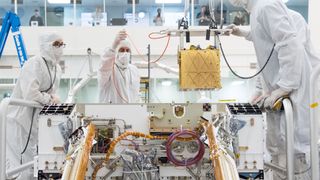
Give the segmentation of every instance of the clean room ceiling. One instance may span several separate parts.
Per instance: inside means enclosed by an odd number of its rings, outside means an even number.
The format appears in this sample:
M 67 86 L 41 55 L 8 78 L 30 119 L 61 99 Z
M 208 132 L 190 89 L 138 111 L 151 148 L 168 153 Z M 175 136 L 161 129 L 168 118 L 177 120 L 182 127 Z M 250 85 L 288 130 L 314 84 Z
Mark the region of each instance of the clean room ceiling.
M 109 6 L 111 5 L 116 6 L 127 5 L 128 0 L 106 0 L 106 5 Z M 303 6 L 307 5 L 308 1 L 309 0 L 289 0 L 289 1 L 287 4 L 291 6 Z M 82 0 L 82 5 L 93 6 L 97 5 L 101 5 L 103 4 L 103 0 Z M 21 0 L 23 1 L 23 5 L 28 6 L 34 6 L 35 4 L 39 4 L 39 5 L 43 3 L 43 0 Z M 135 1 L 139 1 L 139 5 L 153 6 L 157 6 L 160 4 L 156 4 L 155 1 L 156 0 L 137 0 Z M 11 0 L 1 0 L 0 3 L 1 6 L 8 6 L 12 5 L 11 2 Z M 207 4 L 208 2 L 208 0 L 194 0 L 196 3 L 201 5 L 203 4 Z M 229 4 L 226 0 L 224 1 L 228 4 Z M 219 0 L 216 0 L 216 2 L 219 2 Z M 22 1 L 20 0 L 19 0 L 17 1 Z M 181 1 L 184 2 L 184 0 Z

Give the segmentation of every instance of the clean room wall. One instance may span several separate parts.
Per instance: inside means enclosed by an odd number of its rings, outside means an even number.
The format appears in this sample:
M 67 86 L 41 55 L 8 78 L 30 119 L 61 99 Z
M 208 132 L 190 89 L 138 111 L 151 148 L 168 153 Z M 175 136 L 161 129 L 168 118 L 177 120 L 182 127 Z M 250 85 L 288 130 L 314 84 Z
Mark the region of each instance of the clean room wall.
M 79 61 L 82 62 L 85 58 L 87 48 L 91 47 L 95 52 L 100 53 L 103 49 L 105 47 L 110 45 L 116 32 L 121 29 L 126 28 L 140 51 L 146 54 L 146 48 L 147 44 L 151 43 L 151 54 L 154 56 L 150 59 L 155 59 L 162 51 L 165 44 L 165 40 L 154 41 L 147 38 L 148 34 L 153 31 L 159 31 L 168 27 L 145 27 L 141 28 L 133 27 L 110 27 L 98 27 L 87 28 L 75 27 L 52 27 L 44 28 L 40 27 L 36 28 L 32 27 L 22 27 L 22 31 L 28 51 L 29 56 L 32 56 L 37 50 L 37 37 L 41 32 L 50 31 L 56 31 L 62 33 L 67 44 L 65 60 L 66 60 L 66 71 L 62 78 L 64 79 L 75 78 L 80 70 Z M 222 39 L 226 53 L 230 62 L 239 74 L 244 75 L 252 74 L 257 70 L 250 68 L 250 63 L 256 61 L 252 44 L 240 38 L 234 37 L 222 37 Z M 4 51 L 4 55 L 0 61 L 0 67 L 3 65 L 14 65 L 14 69 L 0 69 L 0 79 L 7 78 L 9 79 L 17 77 L 19 72 L 15 49 L 13 43 L 11 36 L 9 36 L 7 45 Z M 318 9 L 314 7 L 320 7 L 320 2 L 316 0 L 310 0 L 309 14 L 308 18 L 310 23 L 312 39 L 317 49 L 320 50 L 320 25 L 318 21 L 319 17 Z M 172 38 L 168 51 L 161 62 L 177 68 L 176 53 L 179 39 L 177 38 Z M 161 70 L 152 70 L 151 77 L 160 79 L 163 78 L 177 78 L 176 75 L 169 74 Z M 222 64 L 222 76 L 228 78 L 232 78 L 229 71 L 223 62 Z M 204 44 L 204 46 L 208 44 L 204 39 L 204 37 L 198 38 L 191 38 L 192 42 L 199 44 Z M 99 56 L 94 56 L 94 66 L 96 69 L 99 65 Z M 84 94 L 84 96 L 96 93 L 96 87 L 92 86 L 92 91 L 86 90 L 88 94 Z M 133 61 L 138 61 L 141 59 L 134 50 Z M 146 75 L 146 69 L 140 69 L 141 75 Z M 84 77 L 87 71 L 86 68 L 80 77 Z M 196 96 L 191 94 L 189 100 Z M 228 89 L 225 85 L 223 89 Z M 86 101 L 84 97 L 82 101 Z M 65 91 L 66 87 L 62 90 Z M 177 27 L 171 27 L 175 29 Z
M 104 48 L 110 45 L 114 38 L 114 36 L 122 27 L 110 27 L 106 28 L 98 27 L 92 28 L 70 27 L 49 27 L 45 28 L 23 27 L 22 31 L 29 56 L 33 55 L 37 52 L 38 40 L 37 42 L 38 35 L 42 33 L 56 31 L 64 36 L 64 40 L 67 45 L 65 49 L 65 72 L 62 76 L 62 81 L 59 93 L 62 99 L 65 99 L 72 83 L 71 80 L 77 78 L 84 62 L 87 60 L 86 53 L 87 48 L 90 47 L 94 53 L 93 58 L 93 64 L 94 70 L 98 69 L 100 60 L 99 55 Z M 252 44 L 240 38 L 231 36 L 229 37 L 222 37 L 224 48 L 230 62 L 235 70 L 242 75 L 247 75 L 252 74 L 257 70 L 248 68 L 251 62 L 255 62 L 254 52 Z M 190 92 L 180 92 L 177 86 L 178 75 L 170 74 L 158 69 L 152 69 L 151 76 L 154 82 L 160 81 L 164 78 L 172 78 L 176 82 L 170 87 L 162 87 L 159 83 L 151 87 L 151 97 L 152 102 L 181 102 L 185 101 L 196 102 L 200 97 L 198 91 Z M 133 28 L 127 29 L 130 37 L 141 53 L 146 54 L 146 50 L 147 44 L 151 43 L 151 59 L 155 60 L 162 52 L 167 39 L 157 40 L 150 40 L 147 36 L 150 32 L 162 30 L 162 27 L 146 28 L 142 31 L 137 27 Z M 236 99 L 243 102 L 250 98 L 247 94 L 251 92 L 252 88 L 244 87 L 246 90 L 243 94 L 243 89 L 229 88 L 229 84 L 230 72 L 222 61 L 221 66 L 222 76 L 225 77 L 223 83 L 224 88 L 220 91 L 215 91 L 210 93 L 210 97 L 213 101 L 217 102 L 222 99 Z M 18 63 L 14 46 L 12 39 L 9 38 L 5 51 L 5 56 L 0 60 L 0 65 L 13 65 L 14 69 L 2 69 L 0 72 L 0 77 L 10 79 L 17 78 L 19 72 Z M 93 79 L 85 88 L 80 91 L 76 97 L 77 102 L 97 102 L 97 80 Z M 165 64 L 171 67 L 178 68 L 177 59 L 176 55 L 179 42 L 179 37 L 172 37 L 170 43 L 167 53 L 160 62 Z M 201 37 L 191 37 L 192 43 L 204 47 L 213 42 L 206 41 L 202 35 Z M 134 49 L 133 52 L 133 62 L 137 61 L 141 61 L 141 58 Z M 87 65 L 80 74 L 80 78 L 85 77 L 88 72 Z M 139 69 L 142 76 L 147 76 L 147 69 Z M 238 47 L 235 42 L 243 45 Z M 173 95 L 168 97 L 168 93 Z M 233 89 L 234 93 L 231 93 Z
M 41 33 L 52 32 L 56 32 L 61 34 L 67 44 L 65 51 L 65 55 L 85 55 L 87 47 L 91 47 L 96 52 L 101 52 L 105 47 L 110 46 L 116 34 L 119 30 L 126 29 L 132 41 L 140 51 L 146 53 L 146 48 L 149 43 L 151 46 L 151 53 L 156 55 L 162 52 L 166 43 L 166 39 L 154 40 L 148 38 L 148 35 L 152 32 L 159 32 L 167 29 L 175 31 L 176 27 L 127 27 L 112 26 L 108 27 L 22 27 L 21 29 L 27 50 L 29 55 L 33 55 L 36 51 L 38 47 L 38 38 Z M 244 39 L 237 37 L 232 36 L 228 37 L 220 37 L 225 47 L 226 52 L 230 52 L 230 54 L 253 54 L 254 52 L 252 44 Z M 198 37 L 191 37 L 191 43 L 186 45 L 187 48 L 190 44 L 199 44 L 203 47 L 213 43 L 213 37 L 210 42 L 205 40 L 205 33 L 203 32 L 202 36 Z M 172 36 L 166 55 L 175 55 L 176 53 L 179 42 L 179 38 L 175 36 Z M 16 55 L 16 52 L 14 42 L 10 40 L 10 35 L 5 48 L 4 55 Z M 201 29 L 205 31 L 206 27 L 194 27 L 194 29 Z M 138 52 L 133 51 L 134 56 Z M 238 46 L 240 42 L 241 46 Z
M 38 47 L 38 36 L 42 33 L 55 31 L 61 34 L 64 38 L 64 40 L 67 45 L 65 49 L 65 57 L 67 61 L 67 64 L 70 63 L 69 67 L 78 67 L 77 61 L 74 62 L 71 57 L 77 56 L 79 59 L 82 56 L 86 55 L 86 50 L 90 47 L 95 52 L 99 54 L 103 51 L 103 49 L 109 46 L 112 42 L 116 33 L 125 27 L 96 27 L 92 28 L 70 27 L 23 27 L 21 31 L 23 35 L 28 54 L 30 56 L 34 55 L 37 51 Z M 253 45 L 242 38 L 231 36 L 229 37 L 221 37 L 225 52 L 232 66 L 241 73 L 249 74 L 255 71 L 254 69 L 250 70 L 250 63 L 256 62 L 254 52 Z M 163 51 L 166 43 L 166 39 L 154 40 L 150 40 L 147 35 L 152 32 L 158 32 L 164 28 L 160 27 L 154 27 L 144 28 L 144 32 L 138 27 L 132 27 L 130 28 L 126 28 L 132 41 L 142 54 L 146 54 L 147 52 L 146 48 L 149 43 L 151 46 L 151 55 L 153 55 L 152 60 L 157 58 Z M 159 61 L 172 66 L 177 67 L 177 61 L 176 56 L 179 43 L 179 37 L 172 37 L 167 51 L 162 61 Z M 16 50 L 11 37 L 9 37 L 4 51 L 4 55 L 0 64 L 1 65 L 12 64 L 18 67 L 16 56 Z M 190 44 L 201 45 L 201 47 L 206 47 L 213 42 L 211 41 L 206 41 L 204 36 L 199 37 L 191 37 L 191 43 L 184 46 L 188 48 Z M 13 76 L 17 76 L 17 68 L 10 73 L 0 71 L 0 77 Z M 141 58 L 134 49 L 133 51 L 134 59 L 133 61 L 140 61 Z M 67 76 L 75 76 L 76 72 L 72 69 L 66 71 Z M 223 76 L 228 77 L 229 71 L 222 71 Z M 225 68 L 223 61 L 222 63 L 223 68 Z M 97 57 L 96 64 L 99 62 Z
M 318 0 L 309 0 L 309 25 L 311 33 L 311 38 L 317 50 L 320 51 L 320 30 L 319 13 L 320 1 Z

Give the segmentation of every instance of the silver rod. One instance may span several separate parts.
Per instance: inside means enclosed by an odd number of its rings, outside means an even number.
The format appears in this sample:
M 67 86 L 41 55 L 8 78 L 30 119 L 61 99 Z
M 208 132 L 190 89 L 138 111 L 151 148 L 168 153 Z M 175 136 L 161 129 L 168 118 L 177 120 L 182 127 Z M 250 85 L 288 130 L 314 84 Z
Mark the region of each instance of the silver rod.
M 267 168 L 271 169 L 271 170 L 279 172 L 277 173 L 282 173 L 284 176 L 286 172 L 286 169 L 277 165 L 276 165 L 272 163 L 265 162 L 264 166 Z
M 220 12 L 220 26 L 222 29 L 223 25 L 223 20 L 224 22 L 223 15 L 223 0 L 221 0 L 220 3 L 221 3 Z
M 319 178 L 319 162 L 318 141 L 318 124 L 319 112 L 320 110 L 318 104 L 314 104 L 314 106 L 311 106 L 310 111 L 310 133 L 311 147 L 310 145 L 311 151 L 310 149 L 311 155 L 311 166 L 312 180 L 318 180 Z M 317 84 L 318 83 L 314 84 L 319 76 L 320 72 L 320 66 L 317 66 L 311 75 L 310 82 L 310 102 L 311 104 L 316 103 L 320 103 L 318 102 L 317 93 Z
M 135 13 L 136 9 L 135 4 L 135 0 L 132 0 L 132 20 L 134 25 L 136 23 L 135 19 L 136 21 L 136 17 Z
M 10 177 L 18 173 L 28 169 L 28 168 L 33 167 L 33 166 L 35 162 L 34 160 L 32 161 L 31 161 L 27 163 L 21 165 L 13 169 L 8 170 L 7 173 L 7 177 Z
M 191 26 L 194 26 L 194 0 L 191 0 Z
M 290 100 L 286 98 L 286 99 L 283 100 L 283 104 L 285 112 L 286 134 L 286 146 L 287 156 L 286 160 L 287 172 L 287 180 L 293 180 L 294 178 L 294 136 L 294 131 L 293 112 L 292 105 Z
M 34 101 L 30 101 L 21 99 L 16 99 L 10 98 L 10 100 L 9 104 L 12 105 L 20 106 L 31 107 L 39 108 L 43 108 L 43 106 L 39 103 Z
M 18 14 L 17 9 L 17 4 L 18 6 L 17 1 L 18 0 L 15 0 L 14 3 L 14 8 L 15 14 Z
M 44 14 L 45 22 L 45 26 L 47 26 L 47 0 L 44 0 Z
M 73 10 L 74 8 L 73 15 L 73 26 L 76 26 L 76 0 L 74 0 L 73 3 Z
M 2 100 L 0 106 L 1 117 L 0 118 L 0 126 L 1 134 L 0 143 L 1 147 L 0 148 L 0 179 L 6 179 L 6 114 L 7 108 L 10 102 L 10 99 L 8 98 L 6 98 Z

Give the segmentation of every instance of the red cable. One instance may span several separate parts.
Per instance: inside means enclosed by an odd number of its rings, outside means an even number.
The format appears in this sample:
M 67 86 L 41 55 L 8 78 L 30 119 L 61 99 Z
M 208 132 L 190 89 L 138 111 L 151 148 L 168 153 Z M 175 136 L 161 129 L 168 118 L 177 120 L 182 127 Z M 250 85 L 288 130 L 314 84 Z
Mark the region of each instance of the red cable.
M 151 33 L 147 36 L 151 39 L 162 39 L 166 37 L 168 37 L 167 42 L 165 48 L 161 54 L 156 60 L 152 61 L 151 62 L 151 63 L 155 63 L 159 61 L 162 58 L 166 51 L 169 45 L 170 39 L 170 34 L 163 35 L 158 37 L 152 37 L 152 35 L 157 34 L 159 33 L 151 32 L 153 33 Z M 145 61 L 146 61 L 143 56 L 135 45 L 134 43 L 128 34 L 127 35 L 129 36 L 127 36 L 129 40 L 133 46 L 134 48 L 137 52 L 140 57 L 141 55 L 141 58 Z
M 147 36 L 151 39 L 161 39 L 166 37 L 170 35 L 168 34 L 161 36 L 156 37 L 152 37 L 152 35 L 156 34 L 160 34 L 156 32 L 153 32 L 151 33 Z
M 197 134 L 195 132 L 188 130 L 183 130 L 171 134 L 167 140 L 166 147 L 166 152 L 168 160 L 170 161 L 177 166 L 190 166 L 194 164 L 195 164 L 201 160 L 205 152 L 205 148 L 204 145 Z M 175 139 L 176 140 L 179 137 L 184 136 L 186 135 L 188 135 L 190 136 L 196 140 L 199 147 L 198 153 L 197 153 L 195 157 L 190 159 L 184 160 L 179 160 L 175 158 L 172 152 L 171 145 Z
M 127 36 L 129 40 L 137 52 L 140 57 L 141 55 L 141 57 L 144 61 L 148 61 L 144 59 L 144 57 L 140 52 L 133 42 L 129 35 L 127 33 Z
M 161 54 L 155 61 L 151 61 L 151 63 L 155 63 L 159 61 L 162 58 L 166 51 L 169 45 L 170 39 L 170 34 L 167 34 L 163 36 L 156 37 L 152 37 L 153 34 L 158 34 L 154 32 L 153 32 L 148 35 L 148 37 L 151 39 L 161 39 L 167 37 L 168 37 L 168 39 L 164 50 Z M 115 72 L 114 68 L 115 62 L 113 61 L 112 77 L 113 83 L 115 87 L 116 91 L 116 92 L 121 99 L 126 103 L 128 103 L 128 100 L 123 97 L 122 96 L 115 81 Z M 145 61 L 146 61 L 143 56 L 133 42 L 129 35 L 127 33 L 127 36 L 129 40 L 137 52 L 140 57 Z
M 157 62 L 162 58 L 166 51 L 169 45 L 170 39 L 170 35 L 169 34 L 167 35 L 168 39 L 164 50 L 157 60 L 150 62 L 152 63 L 156 63 Z

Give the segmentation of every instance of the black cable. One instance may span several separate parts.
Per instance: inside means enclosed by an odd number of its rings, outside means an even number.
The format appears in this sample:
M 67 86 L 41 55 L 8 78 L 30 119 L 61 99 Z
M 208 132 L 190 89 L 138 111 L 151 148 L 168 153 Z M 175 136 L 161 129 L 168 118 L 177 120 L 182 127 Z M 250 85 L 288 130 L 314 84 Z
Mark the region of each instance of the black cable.
M 53 81 L 52 78 L 51 71 L 50 70 L 47 62 L 45 58 L 43 56 L 42 58 L 44 61 L 48 71 L 50 79 L 50 85 L 48 89 L 40 92 L 46 92 L 47 93 L 53 86 L 55 82 L 56 78 L 57 69 L 55 65 L 55 71 Z
M 34 117 L 35 111 L 36 108 L 31 108 L 33 109 L 32 112 L 32 117 L 29 131 L 28 136 L 28 138 L 25 146 L 22 152 L 21 153 L 21 162 L 20 162 L 22 165 L 22 156 L 25 152 L 28 146 L 30 140 L 32 128 L 33 126 Z
M 28 146 L 31 136 L 32 129 L 33 125 L 35 110 L 37 108 L 32 108 L 32 115 L 30 127 L 27 140 L 26 144 L 22 152 L 21 153 L 21 158 L 20 162 L 22 165 L 22 156 L 25 152 Z M 57 70 L 55 65 L 55 72 L 54 77 L 52 82 L 52 76 L 48 65 L 47 62 L 44 57 L 42 57 L 46 65 L 47 69 L 49 73 L 50 81 L 50 87 L 46 90 L 41 92 L 47 92 L 52 88 L 54 83 L 56 79 L 56 74 Z
M 227 60 L 224 52 L 223 49 L 219 36 L 217 36 L 217 37 L 219 41 L 219 45 L 224 59 L 228 67 L 232 73 L 232 74 L 241 79 L 251 79 L 255 77 L 261 73 L 263 71 L 270 60 L 274 50 L 275 46 L 275 43 L 273 46 L 269 56 L 266 62 L 260 70 L 255 74 L 251 76 L 246 77 L 238 75 L 231 67 L 228 62 Z

